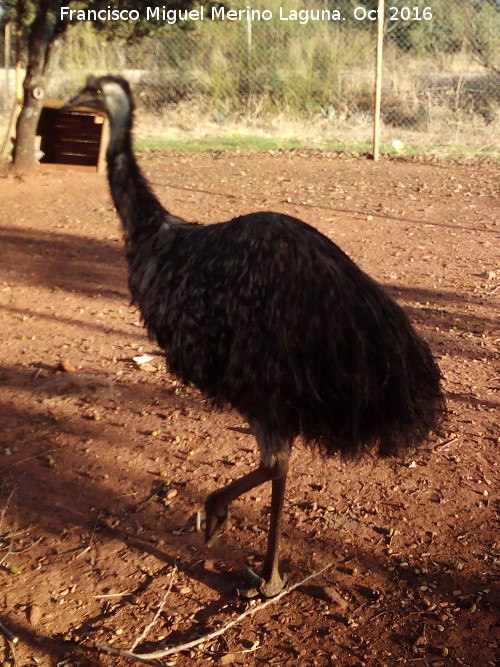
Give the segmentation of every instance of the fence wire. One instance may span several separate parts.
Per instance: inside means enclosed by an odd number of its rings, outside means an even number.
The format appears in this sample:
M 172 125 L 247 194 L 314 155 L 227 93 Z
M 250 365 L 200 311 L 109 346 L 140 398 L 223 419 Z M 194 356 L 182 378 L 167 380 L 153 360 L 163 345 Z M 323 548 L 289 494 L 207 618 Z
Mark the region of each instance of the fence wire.
M 122 38 L 106 39 L 87 22 L 72 24 L 54 70 L 48 95 L 62 98 L 73 92 L 87 72 L 121 72 L 132 80 L 140 110 L 160 119 L 171 108 L 188 108 L 208 117 L 221 126 L 233 119 L 263 118 L 311 120 L 335 133 L 349 128 L 366 138 L 373 120 L 374 58 L 376 31 L 376 0 L 298 0 L 258 0 L 250 5 L 242 0 L 216 5 L 218 13 L 212 21 L 210 6 L 204 7 L 204 18 L 157 22 L 155 30 L 135 43 Z M 475 146 L 500 145 L 500 0 L 386 0 L 382 102 L 382 141 L 394 139 L 419 143 L 453 142 Z M 229 18 L 228 9 L 240 13 L 235 21 Z M 4 92 L 2 105 L 9 106 Z

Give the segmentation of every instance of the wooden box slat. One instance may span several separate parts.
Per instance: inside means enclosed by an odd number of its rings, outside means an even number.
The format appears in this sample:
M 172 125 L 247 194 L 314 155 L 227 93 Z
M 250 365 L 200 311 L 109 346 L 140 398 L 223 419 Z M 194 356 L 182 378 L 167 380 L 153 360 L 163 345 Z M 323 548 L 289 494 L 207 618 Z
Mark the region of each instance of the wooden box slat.
M 106 146 L 108 138 L 108 120 L 102 116 L 83 109 L 75 109 L 67 110 L 61 108 L 62 104 L 52 101 L 44 106 L 39 120 L 37 132 L 40 137 L 40 148 L 44 155 L 40 161 L 45 164 L 69 164 L 95 166 L 99 172 L 103 172 L 105 168 L 104 159 Z

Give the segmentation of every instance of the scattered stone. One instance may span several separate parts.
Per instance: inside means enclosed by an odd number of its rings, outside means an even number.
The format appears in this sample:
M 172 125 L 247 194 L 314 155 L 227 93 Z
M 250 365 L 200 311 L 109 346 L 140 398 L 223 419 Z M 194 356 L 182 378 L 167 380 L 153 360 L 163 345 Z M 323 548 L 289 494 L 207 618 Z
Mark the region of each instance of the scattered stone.
M 141 370 L 148 372 L 157 372 L 157 367 L 150 363 L 144 363 L 140 366 Z
M 31 604 L 28 609 L 28 614 L 27 614 L 30 624 L 34 626 L 38 624 L 41 618 L 42 614 L 40 607 L 35 604 Z
M 57 367 L 57 370 L 62 371 L 68 373 L 72 373 L 76 372 L 77 368 L 70 361 L 66 359 L 62 359 L 59 363 Z
M 216 568 L 214 560 L 210 559 L 208 559 L 203 562 L 204 570 L 208 572 L 216 572 Z
M 347 611 L 349 604 L 333 587 L 329 586 L 306 586 L 306 592 L 316 599 L 320 599 L 336 606 L 342 611 Z

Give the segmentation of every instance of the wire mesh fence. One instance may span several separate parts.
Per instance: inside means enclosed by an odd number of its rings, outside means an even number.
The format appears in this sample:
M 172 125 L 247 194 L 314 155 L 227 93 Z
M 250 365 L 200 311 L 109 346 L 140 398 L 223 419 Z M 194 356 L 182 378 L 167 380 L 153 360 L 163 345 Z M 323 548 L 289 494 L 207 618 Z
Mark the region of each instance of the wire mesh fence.
M 196 132 L 197 119 L 205 118 L 220 129 L 235 123 L 259 123 L 280 133 L 291 123 L 296 133 L 313 126 L 317 135 L 362 140 L 369 139 L 373 117 L 374 59 L 377 2 L 373 0 L 257 0 L 250 5 L 244 0 L 234 0 L 223 5 L 196 5 L 193 14 L 160 11 L 147 17 L 155 29 L 136 42 L 119 37 L 108 39 L 88 21 L 76 21 L 68 31 L 65 44 L 55 63 L 47 95 L 62 98 L 73 92 L 88 71 L 126 73 L 134 85 L 137 102 L 143 113 L 161 122 L 167 112 L 178 111 L 177 123 L 189 123 Z M 389 0 L 386 5 L 382 91 L 382 141 L 414 143 L 455 143 L 480 147 L 500 145 L 500 0 Z M 10 106 L 4 91 L 2 105 Z

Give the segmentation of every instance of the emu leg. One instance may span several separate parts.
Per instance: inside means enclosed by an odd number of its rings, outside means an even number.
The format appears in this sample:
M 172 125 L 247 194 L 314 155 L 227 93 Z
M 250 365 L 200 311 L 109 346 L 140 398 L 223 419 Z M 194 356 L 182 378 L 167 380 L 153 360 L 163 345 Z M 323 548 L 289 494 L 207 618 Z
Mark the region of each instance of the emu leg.
M 259 577 L 252 572 L 253 586 L 243 592 L 244 597 L 250 598 L 260 594 L 267 598 L 277 595 L 283 588 L 286 582 L 286 577 L 282 578 L 279 573 L 279 548 L 282 526 L 282 512 L 285 494 L 286 482 L 287 476 L 285 472 L 283 476 L 273 479 L 272 484 L 271 512 L 267 551 L 262 573 L 262 577 Z
M 205 540 L 208 546 L 211 546 L 217 538 L 220 531 L 226 525 L 229 515 L 228 508 L 228 504 L 244 493 L 261 484 L 273 478 L 274 473 L 272 468 L 266 467 L 261 464 L 257 469 L 232 482 L 228 485 L 211 493 L 208 497 L 205 503 L 206 521 Z
M 284 450 L 273 456 L 273 463 L 269 466 L 262 462 L 258 468 L 209 495 L 205 503 L 206 519 L 205 539 L 208 546 L 212 545 L 221 530 L 227 522 L 229 516 L 228 507 L 230 503 L 244 493 L 267 481 L 272 480 L 271 514 L 266 556 L 261 578 L 249 569 L 250 584 L 248 588 L 241 593 L 245 597 L 253 597 L 260 595 L 267 597 L 272 597 L 278 594 L 283 588 L 285 580 L 281 578 L 278 568 L 279 560 L 279 546 L 282 523 L 282 511 L 284 500 L 288 468 L 289 450 Z

